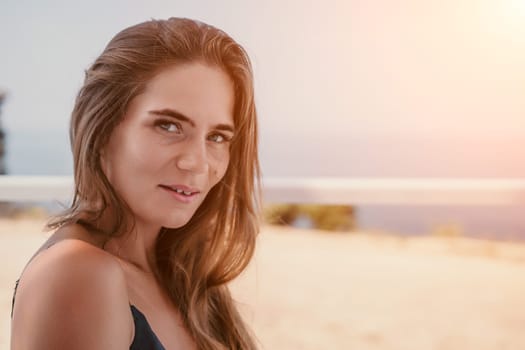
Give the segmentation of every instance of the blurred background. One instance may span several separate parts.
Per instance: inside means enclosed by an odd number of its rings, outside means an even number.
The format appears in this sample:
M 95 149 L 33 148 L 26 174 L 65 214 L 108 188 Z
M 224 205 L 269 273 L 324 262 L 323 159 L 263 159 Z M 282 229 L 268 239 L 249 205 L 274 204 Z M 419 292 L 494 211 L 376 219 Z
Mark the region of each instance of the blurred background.
M 260 153 L 264 178 L 309 179 L 454 179 L 519 180 L 525 177 L 525 0 L 434 0 L 220 1 L 28 1 L 2 0 L 0 6 L 0 172 L 10 175 L 69 176 L 73 171 L 68 139 L 69 116 L 85 70 L 117 32 L 128 26 L 151 18 L 186 17 L 202 20 L 226 31 L 246 48 L 253 62 L 260 124 Z M 472 203 L 467 204 L 357 203 L 350 196 L 345 203 L 268 200 L 265 204 L 264 225 L 256 258 L 246 273 L 233 287 L 265 349 L 525 349 L 525 316 L 518 311 L 525 307 L 525 207 L 523 199 L 502 204 Z M 1 203 L 0 233 L 2 306 L 0 346 L 8 347 L 9 308 L 12 286 L 31 253 L 46 238 L 41 229 L 47 215 L 58 208 L 52 198 L 42 203 Z

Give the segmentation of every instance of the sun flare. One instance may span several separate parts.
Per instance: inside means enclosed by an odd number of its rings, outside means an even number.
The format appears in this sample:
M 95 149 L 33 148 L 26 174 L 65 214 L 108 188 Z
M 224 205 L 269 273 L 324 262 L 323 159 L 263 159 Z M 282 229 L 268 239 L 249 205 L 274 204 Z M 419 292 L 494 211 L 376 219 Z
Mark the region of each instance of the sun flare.
M 507 0 L 510 2 L 509 6 L 512 12 L 513 10 L 514 14 L 520 16 L 521 16 L 523 20 L 525 16 L 525 0 Z
M 511 40 L 512 42 L 517 43 L 525 44 L 525 0 L 502 0 L 500 1 L 486 1 L 481 3 L 481 18 L 484 28 L 502 40 L 507 41 Z

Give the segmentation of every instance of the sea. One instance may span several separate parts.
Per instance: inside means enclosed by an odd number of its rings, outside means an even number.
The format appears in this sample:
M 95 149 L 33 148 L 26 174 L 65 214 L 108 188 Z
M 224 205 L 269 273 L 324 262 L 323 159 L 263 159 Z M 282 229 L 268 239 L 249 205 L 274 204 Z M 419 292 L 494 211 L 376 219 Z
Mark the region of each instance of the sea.
M 525 241 L 525 205 L 490 205 L 480 206 L 430 205 L 424 206 L 402 205 L 368 205 L 353 208 L 358 229 L 372 231 L 391 232 L 401 235 L 425 235 L 429 234 L 444 235 L 458 235 L 499 240 Z M 18 132 L 16 137 L 8 138 L 6 160 L 8 173 L 14 175 L 72 175 L 72 164 L 67 131 L 47 131 L 41 135 L 31 132 Z M 282 167 L 272 164 L 272 159 L 263 155 L 262 160 L 264 176 L 282 176 Z M 306 177 L 316 175 L 305 168 Z M 316 155 L 309 155 L 310 160 Z M 272 154 L 266 150 L 266 154 Z M 291 175 L 297 176 L 297 172 Z

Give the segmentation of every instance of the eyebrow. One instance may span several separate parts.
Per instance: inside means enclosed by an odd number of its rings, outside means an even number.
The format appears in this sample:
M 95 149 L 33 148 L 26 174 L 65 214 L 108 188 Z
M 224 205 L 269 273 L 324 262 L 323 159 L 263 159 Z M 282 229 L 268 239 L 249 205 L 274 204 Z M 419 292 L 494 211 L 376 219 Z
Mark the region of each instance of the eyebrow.
M 193 127 L 196 126 L 195 122 L 187 116 L 173 109 L 166 108 L 159 110 L 151 110 L 147 113 L 154 115 L 170 117 L 177 120 L 188 123 Z M 229 124 L 218 124 L 213 128 L 217 130 L 228 131 L 234 133 L 234 127 Z

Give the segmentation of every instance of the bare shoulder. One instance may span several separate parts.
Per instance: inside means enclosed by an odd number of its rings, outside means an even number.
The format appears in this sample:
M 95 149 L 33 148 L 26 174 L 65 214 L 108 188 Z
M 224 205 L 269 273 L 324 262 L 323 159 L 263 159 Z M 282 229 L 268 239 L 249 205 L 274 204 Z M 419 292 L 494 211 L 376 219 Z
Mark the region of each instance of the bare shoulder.
M 27 266 L 20 280 L 16 294 L 12 324 L 12 349 L 105 349 L 129 349 L 133 329 L 129 306 L 125 276 L 116 258 L 94 245 L 84 240 L 65 236 L 38 253 Z

